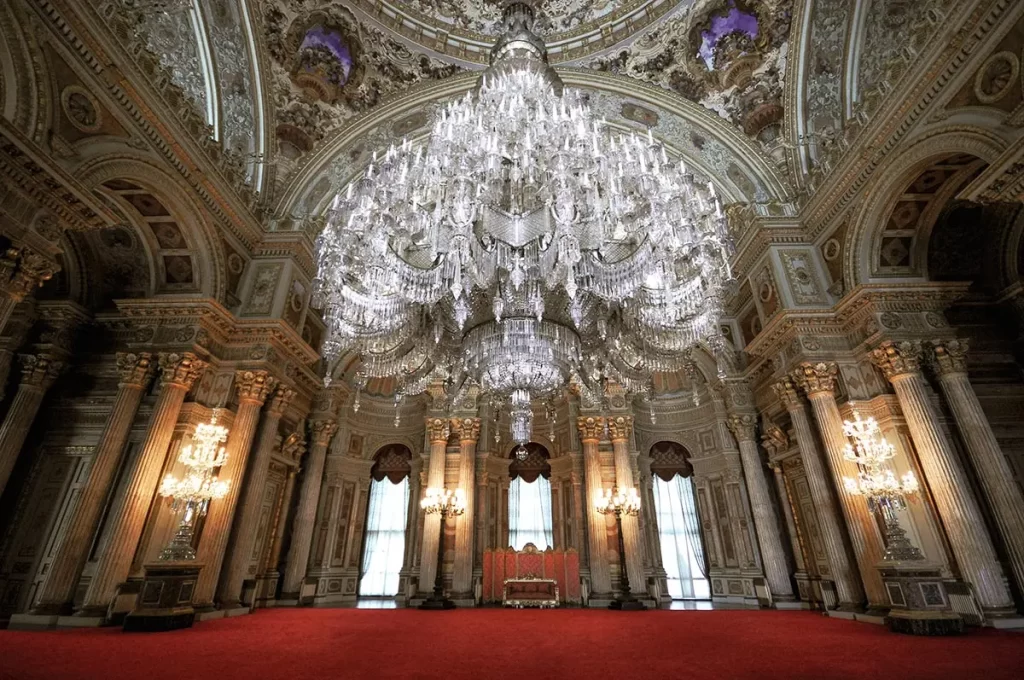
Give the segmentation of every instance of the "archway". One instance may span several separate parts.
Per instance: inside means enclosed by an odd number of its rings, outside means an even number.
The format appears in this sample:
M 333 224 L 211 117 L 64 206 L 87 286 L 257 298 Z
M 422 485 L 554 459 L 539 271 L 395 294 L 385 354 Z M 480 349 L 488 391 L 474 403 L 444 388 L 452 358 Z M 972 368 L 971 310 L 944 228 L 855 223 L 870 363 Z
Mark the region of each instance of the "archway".
M 508 455 L 513 459 L 509 467 L 510 477 L 508 497 L 508 544 L 516 550 L 522 550 L 527 543 L 531 543 L 541 550 L 554 546 L 551 484 L 550 483 L 551 467 L 548 461 L 549 453 L 545 447 L 535 442 L 530 442 L 525 447 L 527 454 L 523 459 L 517 456 L 518 446 L 512 449 Z
M 381 448 L 374 456 L 374 464 L 371 470 L 371 483 L 358 595 L 362 597 L 393 597 L 399 593 L 399 573 L 403 565 L 410 494 L 411 452 L 408 447 L 400 444 L 393 444 Z

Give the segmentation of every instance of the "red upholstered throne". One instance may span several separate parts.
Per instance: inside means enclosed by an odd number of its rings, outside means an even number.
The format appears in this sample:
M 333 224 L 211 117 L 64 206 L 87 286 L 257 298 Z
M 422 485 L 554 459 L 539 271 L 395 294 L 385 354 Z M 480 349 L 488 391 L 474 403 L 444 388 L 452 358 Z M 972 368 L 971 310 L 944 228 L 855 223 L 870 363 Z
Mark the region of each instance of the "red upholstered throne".
M 483 603 L 493 603 L 517 601 L 519 606 L 528 606 L 537 601 L 552 599 L 558 604 L 581 604 L 581 590 L 579 570 L 579 555 L 576 550 L 548 549 L 540 552 L 533 544 L 527 544 L 521 552 L 511 548 L 486 550 L 483 557 L 482 597 Z M 506 591 L 507 586 L 511 588 L 512 598 Z

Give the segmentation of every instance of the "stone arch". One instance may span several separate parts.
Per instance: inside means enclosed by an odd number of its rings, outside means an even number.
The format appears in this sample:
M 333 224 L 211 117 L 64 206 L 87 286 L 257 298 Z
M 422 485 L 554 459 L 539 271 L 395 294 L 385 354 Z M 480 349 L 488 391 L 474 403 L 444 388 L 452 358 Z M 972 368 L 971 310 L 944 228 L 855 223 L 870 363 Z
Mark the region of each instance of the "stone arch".
M 521 477 L 524 482 L 531 483 L 541 476 L 550 477 L 551 471 L 550 461 L 551 457 L 549 449 L 536 441 L 530 441 L 525 446 L 528 455 L 522 460 L 517 457 L 518 444 L 513 446 L 508 450 L 506 457 L 510 459 L 509 470 L 510 478 Z
M 381 481 L 385 478 L 396 484 L 400 483 L 402 479 L 411 475 L 412 471 L 412 452 L 409 447 L 402 443 L 392 443 L 379 447 L 372 457 L 373 463 L 370 472 L 371 478 L 377 481 Z
M 35 37 L 36 33 L 28 29 L 25 22 L 16 15 L 14 3 L 1 3 L 0 8 L 0 116 L 11 122 L 15 128 L 35 140 L 40 140 L 43 134 L 50 126 L 49 88 L 45 84 L 49 82 L 45 59 Z

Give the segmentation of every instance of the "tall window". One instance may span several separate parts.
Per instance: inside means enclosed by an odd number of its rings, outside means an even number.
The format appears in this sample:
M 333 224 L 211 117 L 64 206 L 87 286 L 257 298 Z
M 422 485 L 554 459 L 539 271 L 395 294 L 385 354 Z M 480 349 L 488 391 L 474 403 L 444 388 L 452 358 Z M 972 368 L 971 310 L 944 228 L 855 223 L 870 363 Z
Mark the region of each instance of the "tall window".
M 539 444 L 531 443 L 526 446 L 528 454 L 525 459 L 519 460 L 513 451 L 511 455 L 513 459 L 510 469 L 512 477 L 509 488 L 509 544 L 516 550 L 522 550 L 527 543 L 533 543 L 540 551 L 553 546 L 553 526 L 551 502 L 550 468 L 547 450 Z
M 379 453 L 372 471 L 373 479 L 371 485 L 359 592 L 359 596 L 395 596 L 399 591 L 399 573 L 403 565 L 409 501 L 410 452 L 403 445 L 385 448 Z
M 687 451 L 679 445 L 671 442 L 662 442 L 654 446 L 651 451 L 655 507 L 663 564 L 666 572 L 669 595 L 674 599 L 710 599 L 711 595 L 694 490 L 691 478 L 692 470 L 689 464 Z

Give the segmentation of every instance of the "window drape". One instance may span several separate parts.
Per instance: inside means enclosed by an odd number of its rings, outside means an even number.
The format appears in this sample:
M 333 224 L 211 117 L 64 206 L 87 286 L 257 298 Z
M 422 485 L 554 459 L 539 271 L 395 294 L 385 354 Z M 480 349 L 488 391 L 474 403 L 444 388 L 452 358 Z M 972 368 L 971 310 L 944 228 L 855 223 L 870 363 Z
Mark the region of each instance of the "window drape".
M 669 595 L 674 599 L 710 599 L 710 590 L 693 487 L 691 479 L 676 475 L 670 482 L 654 476 L 654 497 L 663 562 L 667 575 Z
M 409 501 L 409 480 L 406 476 L 397 485 L 385 477 L 381 480 L 373 480 L 371 485 L 364 552 L 359 590 L 360 596 L 393 596 L 398 593 L 399 581 L 399 572 L 403 565 L 406 529 Z
M 551 482 L 544 476 L 538 476 L 535 481 L 528 483 L 518 476 L 512 480 L 509 487 L 509 544 L 516 550 L 522 550 L 527 543 L 533 543 L 540 551 L 553 546 L 553 526 L 551 502 Z

